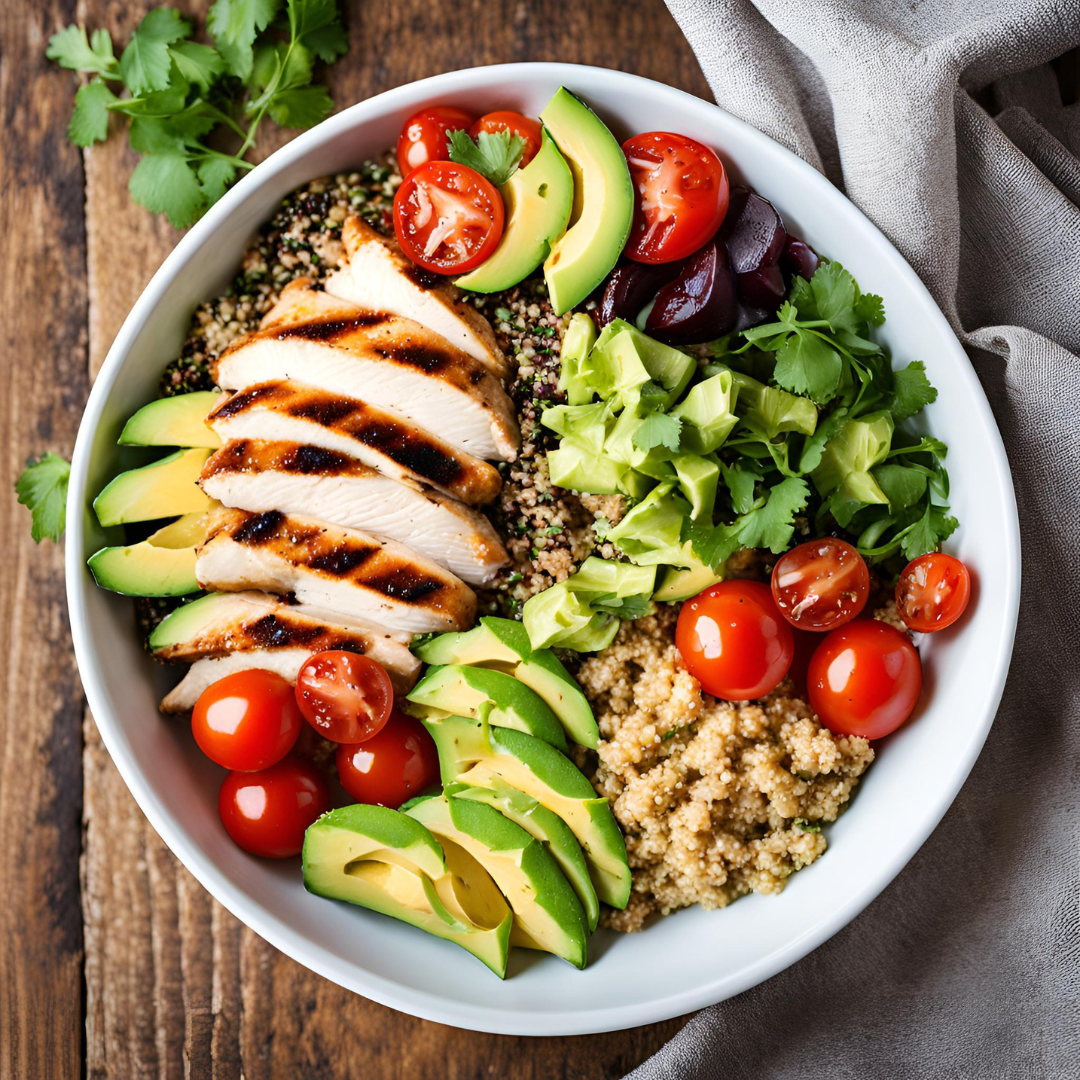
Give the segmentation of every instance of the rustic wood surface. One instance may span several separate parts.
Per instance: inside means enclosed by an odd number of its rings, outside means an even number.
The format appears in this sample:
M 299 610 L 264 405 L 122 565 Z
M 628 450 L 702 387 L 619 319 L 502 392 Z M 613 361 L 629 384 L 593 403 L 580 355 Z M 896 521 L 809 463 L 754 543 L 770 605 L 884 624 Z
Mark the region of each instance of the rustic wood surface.
M 344 991 L 279 954 L 220 907 L 174 859 L 146 822 L 107 756 L 81 695 L 67 627 L 60 547 L 31 544 L 26 511 L 16 505 L 10 484 L 28 454 L 50 449 L 69 456 L 88 387 L 126 313 L 180 234 L 128 201 L 125 183 L 136 160 L 121 137 L 82 153 L 64 137 L 76 79 L 44 59 L 47 37 L 71 21 L 106 27 L 122 41 L 152 3 L 148 0 L 6 0 L 0 6 L 0 302 L 6 325 L 3 348 L 4 476 L 0 529 L 10 542 L 0 568 L 0 632 L 5 661 L 0 672 L 0 1077 L 22 1080 L 55 1077 L 224 1077 L 504 1078 L 617 1077 L 652 1053 L 682 1025 L 679 1020 L 606 1036 L 535 1040 L 464 1033 L 407 1017 Z M 338 107 L 410 80 L 471 65 L 520 60 L 584 62 L 633 71 L 708 97 L 708 88 L 686 43 L 660 0 L 346 0 L 352 49 L 327 75 Z M 268 130 L 264 153 L 288 137 Z M 205 3 L 178 3 L 201 19 Z

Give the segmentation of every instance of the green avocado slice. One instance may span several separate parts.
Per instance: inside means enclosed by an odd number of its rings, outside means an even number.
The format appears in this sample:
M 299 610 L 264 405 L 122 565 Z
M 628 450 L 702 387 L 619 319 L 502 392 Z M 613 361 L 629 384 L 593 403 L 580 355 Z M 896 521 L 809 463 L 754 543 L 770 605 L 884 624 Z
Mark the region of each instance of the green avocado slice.
M 94 500 L 94 509 L 102 526 L 153 520 L 209 510 L 215 504 L 197 484 L 202 468 L 212 451 L 207 448 L 183 449 L 149 465 L 122 473 L 113 479 Z
M 127 422 L 118 441 L 120 445 L 196 447 L 216 449 L 221 447 L 222 441 L 206 423 L 206 418 L 224 395 L 216 391 L 196 391 L 155 400 L 137 411 Z
M 504 979 L 514 915 L 486 870 L 464 848 L 450 842 L 440 845 L 421 823 L 408 815 L 380 806 L 358 804 L 329 811 L 307 829 L 302 855 L 304 885 L 311 893 L 331 899 L 343 900 L 398 919 L 466 949 Z

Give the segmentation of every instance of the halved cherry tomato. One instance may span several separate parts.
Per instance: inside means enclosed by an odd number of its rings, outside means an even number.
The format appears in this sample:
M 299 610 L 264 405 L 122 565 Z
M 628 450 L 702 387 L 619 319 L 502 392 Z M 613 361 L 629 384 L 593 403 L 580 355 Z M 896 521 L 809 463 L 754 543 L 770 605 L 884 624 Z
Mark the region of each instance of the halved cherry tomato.
M 254 855 L 269 858 L 287 858 L 301 853 L 306 828 L 331 807 L 330 790 L 322 774 L 311 764 L 295 756 L 290 756 L 272 767 L 256 773 L 229 772 L 222 784 L 219 795 L 219 814 L 227 833 L 238 846 Z
M 729 182 L 723 164 L 714 151 L 693 139 L 666 132 L 649 132 L 632 137 L 622 145 L 637 194 L 632 228 L 623 254 L 632 260 L 648 263 L 664 263 L 682 259 L 696 251 L 713 238 L 723 221 L 729 204 Z
M 393 704 L 393 689 L 388 675 L 383 667 L 369 657 L 343 650 L 329 650 L 314 655 L 308 659 L 299 672 L 296 685 L 295 698 L 304 717 L 323 737 L 338 743 L 360 743 L 377 733 L 389 719 Z
M 416 168 L 432 160 L 448 160 L 447 133 L 454 130 L 468 130 L 474 122 L 474 116 L 464 110 L 450 106 L 435 106 L 417 112 L 407 120 L 400 134 L 397 146 L 397 154 L 401 175 L 405 177 Z
M 431 161 L 415 170 L 404 180 L 394 197 L 393 207 L 395 231 L 400 245 L 407 256 L 420 267 L 439 274 L 458 274 L 472 269 L 487 259 L 497 247 L 503 231 L 504 207 L 498 191 L 487 179 L 468 167 L 452 162 Z
M 439 763 L 434 741 L 419 721 L 395 709 L 388 723 L 378 734 L 361 744 L 340 746 L 335 757 L 340 781 L 347 793 L 360 802 L 378 804 L 395 809 L 439 780 Z
M 810 703 L 824 725 L 837 734 L 862 736 L 868 739 L 881 738 L 900 727 L 910 716 L 918 701 L 922 686 L 922 669 L 919 654 L 905 634 L 881 621 L 865 619 L 853 622 L 828 634 L 816 650 L 809 665 L 807 682 Z
M 801 544 L 782 556 L 775 565 L 771 580 L 771 590 L 778 609 L 792 626 L 808 631 L 829 631 L 847 623 L 860 614 L 867 602 L 870 581 L 868 567 L 853 545 L 837 538 L 826 537 Z
M 774 689 L 788 673 L 794 653 L 792 630 L 777 610 L 768 586 L 755 581 L 729 580 L 712 586 L 683 604 L 676 626 L 676 644 L 687 668 L 709 694 L 725 700 L 738 701 L 758 698 Z
M 231 770 L 249 772 L 266 768 L 278 762 L 291 751 L 304 724 L 290 683 L 278 674 L 264 670 L 244 670 L 227 675 L 204 690 L 197 701 L 192 714 L 192 732 L 196 742 L 205 755 L 217 764 Z
M 525 167 L 533 158 L 540 149 L 542 138 L 542 126 L 538 121 L 513 111 L 496 111 L 485 115 L 475 122 L 469 130 L 470 136 L 475 140 L 481 131 L 492 133 L 503 131 L 508 131 L 521 137 L 525 144 L 519 167 Z
M 918 557 L 907 566 L 900 576 L 896 589 L 895 596 L 900 615 L 906 625 L 913 630 L 927 633 L 944 629 L 958 620 L 967 608 L 970 598 L 970 575 L 964 564 L 953 556 L 938 551 Z

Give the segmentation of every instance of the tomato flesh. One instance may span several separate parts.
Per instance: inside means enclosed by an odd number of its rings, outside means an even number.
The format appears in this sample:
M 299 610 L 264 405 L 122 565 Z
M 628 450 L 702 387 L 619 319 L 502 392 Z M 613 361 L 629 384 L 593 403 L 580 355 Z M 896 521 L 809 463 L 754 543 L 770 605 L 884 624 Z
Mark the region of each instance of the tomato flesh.
M 410 173 L 398 189 L 393 202 L 395 233 L 404 253 L 418 265 L 436 274 L 458 274 L 472 269 L 487 259 L 498 245 L 504 227 L 504 207 L 497 189 L 476 171 L 453 162 L 431 161 Z
M 525 167 L 533 159 L 540 148 L 542 140 L 542 126 L 538 121 L 513 111 L 496 111 L 480 117 L 468 131 L 473 140 L 482 132 L 495 133 L 501 131 L 508 131 L 521 137 L 525 143 L 519 167 Z
M 810 660 L 807 679 L 809 700 L 822 723 L 836 734 L 861 736 L 871 740 L 881 738 L 896 730 L 910 717 L 920 697 L 922 685 L 922 667 L 918 652 L 904 633 L 880 621 L 865 618 L 828 633 Z
M 723 163 L 713 150 L 696 140 L 666 132 L 649 132 L 632 137 L 622 145 L 636 193 L 634 219 L 624 253 L 631 260 L 648 263 L 665 263 L 685 258 L 711 240 L 723 222 L 729 204 L 729 182 Z
M 430 160 L 448 160 L 448 132 L 455 130 L 468 130 L 474 122 L 473 115 L 461 109 L 450 106 L 435 106 L 417 112 L 408 119 L 402 129 L 397 145 L 397 156 L 401 175 L 406 178 L 412 171 Z
M 346 792 L 359 802 L 378 804 L 395 809 L 439 780 L 438 756 L 434 741 L 419 721 L 395 709 L 386 726 L 375 736 L 360 744 L 339 746 L 336 761 L 340 781 Z
M 971 590 L 970 575 L 965 565 L 956 557 L 940 552 L 924 554 L 909 563 L 898 580 L 895 596 L 900 615 L 906 625 L 913 630 L 926 633 L 942 630 L 956 622 L 963 614 L 969 604 Z
M 292 750 L 304 724 L 292 688 L 286 679 L 271 671 L 252 669 L 229 674 L 205 689 L 197 701 L 192 714 L 192 732 L 198 746 L 208 758 L 227 769 L 248 772 L 264 769 L 278 762 Z
M 683 604 L 676 626 L 676 644 L 687 668 L 707 693 L 724 700 L 739 701 L 758 698 L 775 689 L 789 671 L 794 653 L 793 632 L 777 610 L 768 586 L 754 581 L 732 580 L 716 584 Z
M 325 738 L 338 743 L 359 743 L 377 733 L 388 720 L 393 706 L 393 689 L 388 675 L 383 667 L 369 657 L 342 650 L 329 650 L 311 656 L 300 670 L 296 683 L 295 698 L 305 719 Z
M 782 556 L 775 565 L 771 580 L 771 590 L 778 609 L 791 625 L 800 629 L 820 632 L 834 629 L 849 622 L 860 614 L 865 607 L 869 593 L 870 577 L 865 561 L 851 544 L 837 538 L 827 537 L 799 545 Z
M 251 854 L 267 858 L 287 858 L 300 854 L 306 828 L 331 807 L 330 790 L 322 774 L 311 764 L 295 756 L 290 756 L 270 768 L 254 773 L 229 772 L 222 784 L 219 795 L 219 814 L 227 833 L 238 846 Z

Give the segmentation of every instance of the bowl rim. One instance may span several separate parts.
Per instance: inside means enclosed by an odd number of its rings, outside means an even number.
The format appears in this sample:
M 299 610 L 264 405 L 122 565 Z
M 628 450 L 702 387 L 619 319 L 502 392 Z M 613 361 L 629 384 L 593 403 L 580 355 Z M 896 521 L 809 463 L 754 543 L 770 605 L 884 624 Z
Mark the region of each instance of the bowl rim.
M 886 888 L 919 849 L 953 803 L 985 741 L 1002 696 L 1014 642 L 1020 596 L 1020 534 L 1011 471 L 996 422 L 970 360 L 925 285 L 884 234 L 815 168 L 762 132 L 710 102 L 648 78 L 608 68 L 562 63 L 528 62 L 468 67 L 407 83 L 354 104 L 293 139 L 249 172 L 184 235 L 147 284 L 114 340 L 90 392 L 78 430 L 67 497 L 66 590 L 74 650 L 88 704 L 103 741 L 132 795 L 163 842 L 204 888 L 234 916 L 287 956 L 330 980 L 379 1003 L 424 1019 L 471 1030 L 518 1035 L 570 1035 L 619 1030 L 684 1015 L 747 990 L 795 963 L 843 928 Z M 908 280 L 925 317 L 950 346 L 979 424 L 987 430 L 992 459 L 988 462 L 1002 488 L 1007 520 L 1002 542 L 1007 573 L 994 584 L 1003 597 L 1005 612 L 984 687 L 986 705 L 950 775 L 950 784 L 936 793 L 934 807 L 893 854 L 886 871 L 853 892 L 827 917 L 755 962 L 708 983 L 642 1003 L 579 1011 L 528 1013 L 467 1005 L 406 987 L 349 963 L 310 941 L 236 885 L 206 857 L 174 822 L 145 776 L 113 715 L 104 685 L 89 655 L 90 629 L 85 597 L 93 584 L 85 570 L 83 516 L 93 434 L 131 345 L 189 257 L 232 212 L 276 175 L 326 139 L 420 99 L 500 83 L 512 83 L 523 76 L 546 79 L 556 85 L 589 82 L 614 89 L 629 84 L 648 85 L 650 93 L 667 96 L 681 109 L 719 111 L 755 148 L 784 158 L 792 175 L 859 220 L 879 244 L 881 258 Z

